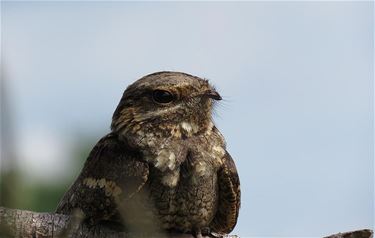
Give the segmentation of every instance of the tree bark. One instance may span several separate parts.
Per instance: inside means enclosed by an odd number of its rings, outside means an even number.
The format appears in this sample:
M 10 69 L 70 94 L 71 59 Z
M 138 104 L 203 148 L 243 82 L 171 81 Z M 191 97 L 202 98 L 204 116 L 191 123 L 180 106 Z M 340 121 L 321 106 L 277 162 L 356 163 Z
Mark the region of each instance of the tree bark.
M 325 238 L 373 238 L 373 231 L 369 229 L 362 229 L 364 230 L 359 230 L 350 232 L 340 233 L 337 234 L 324 237 Z
M 102 225 L 91 227 L 82 222 L 82 218 L 79 215 L 73 216 L 51 213 L 40 213 L 22 210 L 12 209 L 0 207 L 0 237 L 5 238 L 11 237 L 34 238 L 121 238 L 135 237 L 131 233 L 119 232 Z M 368 229 L 342 233 L 324 237 L 325 238 L 373 238 L 373 231 Z M 169 238 L 194 238 L 194 236 L 187 234 L 170 234 Z M 235 238 L 235 235 L 229 235 L 225 238 Z
M 48 213 L 39 213 L 27 211 L 0 207 L 0 237 L 28 237 L 32 238 L 67 237 L 85 237 L 89 238 L 94 237 L 103 237 L 107 238 L 122 237 L 127 237 L 122 232 L 112 232 L 104 227 L 100 227 L 93 229 L 89 229 L 89 227 L 80 222 L 78 217 L 69 216 L 60 214 Z
M 104 225 L 90 226 L 83 222 L 81 217 L 79 215 L 73 216 L 51 213 L 40 213 L 22 210 L 12 209 L 0 207 L 0 237 L 3 238 L 13 237 L 32 238 L 121 238 L 129 238 L 140 237 L 140 234 L 135 234 L 117 231 L 109 227 Z M 168 234 L 167 238 L 194 238 L 194 236 L 190 234 L 184 234 L 174 233 L 172 234 Z M 233 235 L 229 235 L 225 238 L 236 238 L 237 236 Z M 145 235 L 141 237 L 148 237 L 151 235 Z

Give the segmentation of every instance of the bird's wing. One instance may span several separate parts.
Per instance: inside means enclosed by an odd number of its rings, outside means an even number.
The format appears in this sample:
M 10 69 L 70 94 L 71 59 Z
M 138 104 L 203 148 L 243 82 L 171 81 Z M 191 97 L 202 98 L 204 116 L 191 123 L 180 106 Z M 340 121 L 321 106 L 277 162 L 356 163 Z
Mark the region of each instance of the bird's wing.
M 210 226 L 213 231 L 219 233 L 223 233 L 227 234 L 231 232 L 234 228 L 237 222 L 239 212 L 240 204 L 240 183 L 238 174 L 233 160 L 227 151 L 223 158 L 223 164 L 218 172 L 218 191 L 219 189 L 218 204 L 217 211 L 213 220 Z
M 79 209 L 83 212 L 85 216 L 93 220 L 105 220 L 110 219 L 116 212 L 120 203 L 123 203 L 139 192 L 147 181 L 149 172 L 148 164 L 140 160 L 140 155 L 130 151 L 118 140 L 117 136 L 111 133 L 101 139 L 92 150 L 79 176 L 63 197 L 58 206 L 56 212 L 59 213 L 69 214 L 75 209 Z

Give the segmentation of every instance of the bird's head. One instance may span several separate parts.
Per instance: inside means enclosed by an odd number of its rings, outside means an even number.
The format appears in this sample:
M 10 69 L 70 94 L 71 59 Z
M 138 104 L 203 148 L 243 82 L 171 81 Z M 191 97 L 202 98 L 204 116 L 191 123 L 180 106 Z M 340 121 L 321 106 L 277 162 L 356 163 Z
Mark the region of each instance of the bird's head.
M 129 86 L 125 91 L 113 115 L 111 129 L 115 132 L 125 137 L 130 137 L 135 135 L 144 136 L 148 134 L 158 137 L 166 137 L 173 136 L 183 138 L 204 132 L 212 125 L 212 121 L 211 117 L 213 104 L 214 100 L 221 100 L 221 96 L 216 91 L 209 83 L 208 81 L 195 76 L 179 72 L 158 72 L 146 76 L 138 80 Z

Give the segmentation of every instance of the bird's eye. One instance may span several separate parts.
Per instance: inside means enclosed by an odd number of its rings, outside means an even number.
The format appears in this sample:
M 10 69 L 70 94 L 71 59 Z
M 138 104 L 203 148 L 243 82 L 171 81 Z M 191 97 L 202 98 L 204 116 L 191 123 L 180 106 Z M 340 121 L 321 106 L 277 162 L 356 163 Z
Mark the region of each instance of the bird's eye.
M 153 99 L 155 102 L 164 104 L 172 102 L 175 98 L 173 94 L 167 91 L 163 90 L 154 90 L 153 93 Z

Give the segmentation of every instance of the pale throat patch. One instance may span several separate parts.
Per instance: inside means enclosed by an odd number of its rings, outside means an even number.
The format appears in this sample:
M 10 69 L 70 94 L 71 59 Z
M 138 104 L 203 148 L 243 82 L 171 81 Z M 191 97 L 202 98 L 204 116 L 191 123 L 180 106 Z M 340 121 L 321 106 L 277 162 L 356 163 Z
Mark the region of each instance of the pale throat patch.
M 226 154 L 225 145 L 222 141 L 222 137 L 214 131 L 214 125 L 212 121 L 208 122 L 207 129 L 205 133 L 195 137 L 194 133 L 198 132 L 199 128 L 195 123 L 184 121 L 176 125 L 168 128 L 171 132 L 171 140 L 166 141 L 161 144 L 151 139 L 155 137 L 153 133 L 142 133 L 143 141 L 155 149 L 145 153 L 146 160 L 154 165 L 156 169 L 162 172 L 161 183 L 165 186 L 172 188 L 178 185 L 180 178 L 180 163 L 177 156 L 181 156 L 181 151 L 184 155 L 183 148 L 186 146 L 181 139 L 181 134 L 185 134 L 186 136 L 191 137 L 193 141 L 197 140 L 199 148 L 206 140 L 212 140 L 212 144 L 207 148 L 200 147 L 202 160 L 194 163 L 192 172 L 196 175 L 195 178 L 208 175 L 212 172 L 209 168 L 208 162 L 203 160 L 208 160 L 219 166 L 222 161 L 222 157 Z M 172 138 L 176 138 L 179 140 L 175 141 Z M 192 143 L 187 140 L 186 140 L 187 143 Z M 182 142 L 180 144 L 174 142 Z
M 166 149 L 162 149 L 158 154 L 155 160 L 155 167 L 162 171 L 164 171 L 167 169 L 171 170 L 175 169 L 176 165 L 176 158 L 175 153 Z
M 162 178 L 161 181 L 163 185 L 170 187 L 175 187 L 179 181 L 180 171 L 178 167 L 177 169 L 177 165 L 176 156 L 174 152 L 167 149 L 162 149 L 158 154 L 154 161 L 154 164 L 156 168 L 165 173 Z
M 197 132 L 198 132 L 199 128 L 198 127 L 195 123 L 191 123 L 187 122 L 183 121 L 185 122 L 181 122 L 180 125 L 181 128 L 187 135 L 191 135 Z

